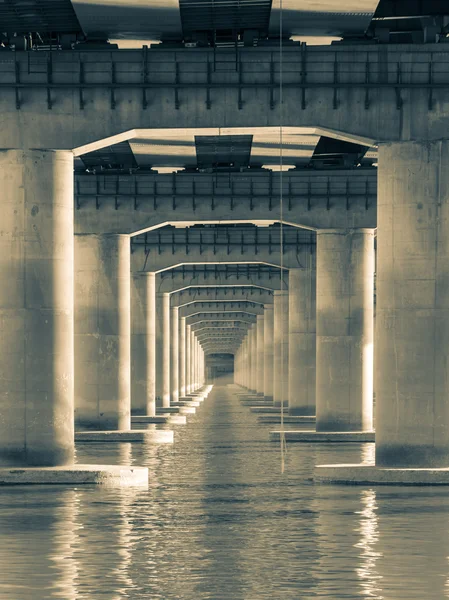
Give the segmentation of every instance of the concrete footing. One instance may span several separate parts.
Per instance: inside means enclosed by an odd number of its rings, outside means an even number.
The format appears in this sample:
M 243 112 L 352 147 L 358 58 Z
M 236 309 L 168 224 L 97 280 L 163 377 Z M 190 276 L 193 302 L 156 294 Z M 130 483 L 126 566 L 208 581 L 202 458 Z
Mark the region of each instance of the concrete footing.
M 285 431 L 285 439 L 289 442 L 304 442 L 311 443 L 315 442 L 319 443 L 324 442 L 332 443 L 373 442 L 375 441 L 375 432 L 317 432 L 313 430 L 308 431 Z M 270 431 L 270 441 L 280 441 L 280 431 Z
M 202 396 L 184 396 L 179 398 L 179 402 L 183 402 L 187 403 L 196 402 L 201 403 L 204 401 L 205 397 L 201 395 Z M 172 405 L 174 404 L 173 402 Z
M 449 485 L 449 468 L 389 468 L 377 467 L 373 465 L 349 464 L 343 464 L 341 465 L 320 465 L 315 467 L 313 478 L 315 482 L 358 485 L 367 484 L 371 485 L 375 484 L 380 485 L 413 485 L 417 486 L 430 485 Z
M 148 486 L 148 469 L 144 467 L 128 467 L 112 465 L 81 465 L 58 467 L 36 467 L 14 468 L 0 468 L 0 485 L 52 485 L 56 484 L 71 485 L 97 484 L 111 487 L 130 486 Z
M 280 407 L 266 406 L 267 407 L 261 406 L 252 406 L 251 404 L 250 408 L 250 412 L 255 413 L 263 413 L 276 415 L 276 414 L 280 416 L 281 412 L 281 408 Z M 288 408 L 284 408 L 284 414 L 287 415 L 288 413 Z
M 75 433 L 75 442 L 136 442 L 159 443 L 173 443 L 174 439 L 174 435 L 172 430 L 130 430 L 126 431 L 84 431 Z
M 171 403 L 171 406 L 176 407 L 184 407 L 188 406 L 199 407 L 201 404 L 201 402 L 197 400 L 189 400 L 174 402 Z
M 240 401 L 243 406 L 254 406 L 269 407 L 273 407 L 273 403 L 269 401 L 261 400 L 249 400 L 245 399 Z
M 316 419 L 316 416 L 295 416 L 284 414 L 283 420 L 285 424 L 297 424 L 295 425 L 315 423 Z M 262 424 L 281 424 L 281 414 L 274 414 L 272 415 L 263 415 L 258 417 L 258 422 Z
M 137 416 L 131 417 L 131 423 L 134 424 L 183 424 L 187 424 L 187 419 L 185 415 L 172 414 L 172 415 L 166 414 L 168 415 L 146 416 Z
M 157 409 L 155 410 L 159 414 L 157 415 L 170 414 L 181 414 L 179 415 L 195 414 L 196 412 L 196 407 L 192 406 L 178 406 L 174 407 L 169 407 Z

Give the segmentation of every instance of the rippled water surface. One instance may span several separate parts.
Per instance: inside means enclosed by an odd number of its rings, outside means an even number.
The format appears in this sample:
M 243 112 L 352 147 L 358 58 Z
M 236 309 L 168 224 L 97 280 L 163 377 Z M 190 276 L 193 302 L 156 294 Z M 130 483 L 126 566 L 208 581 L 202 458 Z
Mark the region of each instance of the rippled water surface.
M 99 487 L 17 487 L 0 489 L 0 600 L 83 599 L 122 599 L 244 600 L 370 599 L 438 600 L 449 597 L 449 491 L 444 488 L 379 488 L 314 485 L 309 481 L 315 463 L 372 461 L 373 444 L 289 445 L 286 472 L 281 475 L 279 447 L 268 441 L 269 426 L 263 425 L 224 387 L 215 389 L 187 426 L 176 426 L 174 446 L 147 447 L 137 444 L 91 444 L 78 447 L 78 462 L 145 465 L 150 470 L 150 489 L 103 489 Z

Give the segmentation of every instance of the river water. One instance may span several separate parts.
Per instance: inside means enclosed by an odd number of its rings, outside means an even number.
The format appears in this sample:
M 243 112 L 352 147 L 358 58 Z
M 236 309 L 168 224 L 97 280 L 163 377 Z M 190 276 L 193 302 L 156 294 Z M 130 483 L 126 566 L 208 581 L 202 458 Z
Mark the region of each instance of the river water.
M 82 599 L 250 600 L 369 599 L 439 600 L 449 597 L 449 490 L 444 488 L 315 486 L 310 480 L 314 464 L 372 461 L 374 444 L 289 444 L 285 473 L 281 475 L 279 446 L 268 441 L 269 426 L 257 424 L 257 417 L 242 406 L 228 387 L 215 388 L 196 415 L 189 418 L 188 426 L 175 426 L 175 444 L 153 447 L 136 444 L 87 444 L 77 446 L 77 462 L 144 465 L 150 468 L 150 488 L 52 487 L 0 487 L 0 600 Z

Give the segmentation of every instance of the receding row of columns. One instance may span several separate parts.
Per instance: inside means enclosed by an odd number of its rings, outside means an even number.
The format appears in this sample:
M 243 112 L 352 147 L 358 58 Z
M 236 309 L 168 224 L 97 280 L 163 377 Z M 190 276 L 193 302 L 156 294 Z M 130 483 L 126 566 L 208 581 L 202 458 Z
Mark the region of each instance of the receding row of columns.
M 247 336 L 237 354 L 236 382 L 253 392 L 273 400 L 275 406 L 289 406 L 289 414 L 307 416 L 316 414 L 316 431 L 372 431 L 373 415 L 374 253 L 374 232 L 366 230 L 338 231 L 318 231 L 316 269 L 310 264 L 300 268 L 290 269 L 288 290 L 274 291 L 274 305 L 264 305 L 264 315 L 257 316 L 257 323 L 251 326 Z

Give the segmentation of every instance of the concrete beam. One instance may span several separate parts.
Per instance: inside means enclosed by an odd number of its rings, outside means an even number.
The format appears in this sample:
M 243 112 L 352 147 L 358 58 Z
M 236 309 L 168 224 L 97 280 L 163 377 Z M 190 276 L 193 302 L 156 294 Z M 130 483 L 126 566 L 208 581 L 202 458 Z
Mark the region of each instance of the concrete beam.
M 228 301 L 209 302 L 195 301 L 186 304 L 180 308 L 180 316 L 186 317 L 190 317 L 203 314 L 203 313 L 214 314 L 225 314 L 239 312 L 255 315 L 263 313 L 263 303 L 245 300 L 243 301 Z
M 157 276 L 157 288 L 158 292 L 167 292 L 172 293 L 194 288 L 247 287 L 255 287 L 268 290 L 274 290 L 283 289 L 288 286 L 288 271 L 285 270 L 282 279 L 279 272 L 276 276 L 268 275 L 249 277 L 244 273 L 237 275 L 232 275 L 218 274 L 216 277 L 213 272 L 205 274 L 192 275 L 191 272 L 186 276 L 178 272 L 172 275 L 173 271 L 165 271 Z
M 193 302 L 222 302 L 227 300 L 233 302 L 249 301 L 250 302 L 257 302 L 261 304 L 273 304 L 273 293 L 269 291 L 255 288 L 247 289 L 249 288 L 225 288 L 216 290 L 198 290 L 194 292 L 191 290 L 173 293 L 171 296 L 171 306 L 175 306 L 182 307 Z M 184 313 L 182 316 L 186 316 Z

